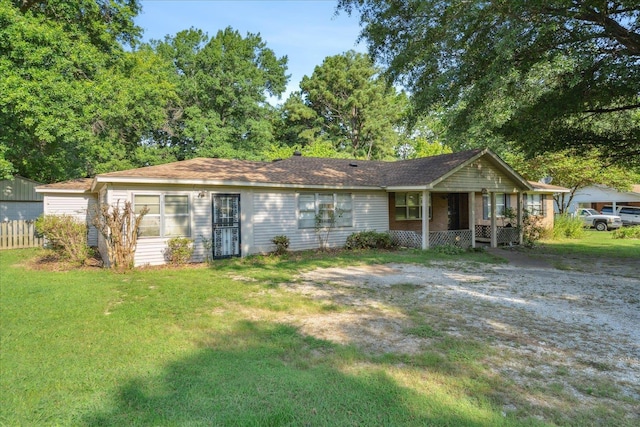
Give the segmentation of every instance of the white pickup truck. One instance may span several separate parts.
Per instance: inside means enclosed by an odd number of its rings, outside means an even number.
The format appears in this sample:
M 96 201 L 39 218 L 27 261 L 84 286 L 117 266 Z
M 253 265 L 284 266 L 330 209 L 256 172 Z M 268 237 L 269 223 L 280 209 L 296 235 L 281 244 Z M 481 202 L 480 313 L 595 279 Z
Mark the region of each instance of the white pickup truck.
M 622 227 L 622 220 L 620 216 L 613 215 L 601 214 L 597 210 L 586 208 L 579 208 L 576 212 L 576 216 L 580 218 L 583 222 L 585 227 L 594 228 L 599 231 L 605 231 Z

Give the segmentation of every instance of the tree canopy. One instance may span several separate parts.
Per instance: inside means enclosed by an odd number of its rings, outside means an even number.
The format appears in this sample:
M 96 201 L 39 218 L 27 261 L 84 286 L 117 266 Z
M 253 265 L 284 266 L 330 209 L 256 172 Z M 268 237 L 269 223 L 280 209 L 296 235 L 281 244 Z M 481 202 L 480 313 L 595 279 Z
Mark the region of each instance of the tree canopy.
M 451 114 L 450 130 L 460 139 L 499 137 L 530 156 L 547 151 L 576 150 L 584 153 L 596 148 L 603 157 L 619 163 L 640 164 L 640 4 L 635 0 L 606 1 L 596 0 L 524 0 L 520 1 L 438 0 L 339 0 L 339 9 L 349 12 L 357 10 L 361 13 L 362 37 L 367 40 L 372 55 L 388 67 L 387 77 L 407 88 L 418 113 L 428 112 L 435 106 L 446 106 Z
M 121 45 L 122 40 L 135 41 L 138 31 L 133 24 L 132 17 L 137 10 L 137 1 L 14 1 L 0 0 L 0 166 L 44 183 L 139 165 L 136 157 L 140 151 L 140 143 L 154 128 L 161 127 L 166 120 L 165 109 L 176 93 L 166 78 L 166 65 L 147 50 L 128 52 Z
M 320 66 L 316 66 L 311 76 L 304 76 L 300 84 L 301 91 L 292 94 L 283 106 L 283 139 L 291 145 L 296 144 L 303 146 L 314 143 L 320 145 L 328 142 L 333 146 L 335 154 L 341 153 L 350 157 L 368 159 L 379 159 L 392 158 L 399 139 L 396 127 L 400 120 L 406 103 L 406 98 L 387 85 L 368 55 L 350 51 L 343 54 L 327 57 Z
M 533 181 L 538 181 L 546 177 L 551 177 L 553 184 L 569 188 L 570 193 L 559 193 L 553 196 L 559 213 L 565 213 L 571 204 L 576 193 L 580 189 L 597 184 L 605 185 L 620 191 L 629 191 L 632 183 L 640 179 L 640 175 L 626 168 L 618 166 L 611 166 L 603 162 L 600 154 L 596 151 L 584 154 L 580 154 L 566 150 L 542 155 L 527 159 L 521 154 L 517 153 L 505 155 L 505 160 L 520 173 L 525 177 Z
M 158 54 L 173 64 L 173 78 L 179 89 L 180 102 L 173 114 L 175 121 L 170 132 L 154 136 L 159 140 L 168 140 L 170 145 L 177 148 L 176 154 L 178 159 L 192 158 L 196 156 L 227 157 L 254 159 L 274 141 L 272 122 L 275 113 L 270 105 L 266 102 L 267 96 L 280 96 L 285 89 L 288 78 L 286 74 L 287 56 L 278 58 L 259 35 L 248 33 L 245 38 L 232 28 L 226 28 L 210 39 L 204 32 L 194 29 L 182 31 L 174 36 L 167 36 L 164 41 L 151 43 Z

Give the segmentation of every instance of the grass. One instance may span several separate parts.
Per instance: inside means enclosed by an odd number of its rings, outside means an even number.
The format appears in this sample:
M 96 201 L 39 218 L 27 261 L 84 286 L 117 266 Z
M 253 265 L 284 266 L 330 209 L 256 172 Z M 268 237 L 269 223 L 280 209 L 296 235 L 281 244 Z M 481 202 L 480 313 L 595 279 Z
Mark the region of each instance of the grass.
M 296 280 L 297 273 L 314 268 L 366 263 L 406 262 L 426 264 L 432 261 L 464 259 L 483 263 L 497 260 L 487 253 L 470 253 L 459 256 L 411 251 L 391 252 L 377 251 L 293 254 L 286 257 L 254 257 L 216 262 L 213 267 L 151 268 L 120 274 L 101 269 L 54 271 L 29 267 L 40 252 L 33 250 L 0 251 L 0 373 L 0 425 L 76 425 L 99 426 L 144 425 L 220 425 L 281 426 L 288 425 L 529 426 L 546 425 L 535 418 L 535 410 L 502 414 L 503 395 L 509 395 L 511 385 L 485 369 L 480 361 L 493 351 L 484 342 L 450 336 L 419 322 L 410 333 L 435 339 L 433 349 L 416 355 L 393 354 L 371 355 L 351 345 L 340 345 L 301 334 L 295 327 L 275 321 L 282 314 L 293 312 L 316 313 L 341 310 L 282 289 L 280 285 Z M 611 394 L 606 384 L 589 385 L 597 396 Z M 270 313 L 273 321 L 255 320 L 256 312 Z
M 594 230 L 585 230 L 584 237 L 579 239 L 569 239 L 547 240 L 542 242 L 545 247 L 545 251 L 553 253 L 566 255 L 569 254 L 591 257 L 619 258 L 630 259 L 640 259 L 640 239 L 613 239 L 613 232 L 601 232 Z

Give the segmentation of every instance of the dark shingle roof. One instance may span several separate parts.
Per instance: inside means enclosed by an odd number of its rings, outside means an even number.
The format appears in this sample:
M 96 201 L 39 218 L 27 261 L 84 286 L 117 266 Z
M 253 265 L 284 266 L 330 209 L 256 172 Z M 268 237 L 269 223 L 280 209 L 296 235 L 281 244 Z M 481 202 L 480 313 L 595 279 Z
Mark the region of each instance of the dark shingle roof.
M 175 180 L 177 184 L 181 180 L 198 180 L 239 184 L 246 183 L 347 187 L 367 187 L 414 186 L 427 185 L 464 164 L 484 151 L 477 149 L 467 151 L 424 158 L 392 162 L 340 159 L 316 158 L 297 156 L 274 162 L 261 162 L 226 159 L 200 158 L 134 169 L 101 174 L 96 177 L 100 181 L 105 182 L 130 178 L 139 179 Z M 89 178 L 42 186 L 43 189 L 89 189 L 93 180 Z
M 390 163 L 387 169 L 383 186 L 416 186 L 429 184 L 439 178 L 470 160 L 483 151 L 479 149 L 462 152 L 395 162 Z

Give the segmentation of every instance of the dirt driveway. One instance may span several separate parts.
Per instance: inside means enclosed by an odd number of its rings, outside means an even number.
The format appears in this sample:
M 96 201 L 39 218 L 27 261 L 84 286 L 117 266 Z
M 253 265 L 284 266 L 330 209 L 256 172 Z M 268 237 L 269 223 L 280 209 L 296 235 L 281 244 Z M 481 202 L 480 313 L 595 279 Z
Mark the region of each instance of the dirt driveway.
M 622 407 L 631 419 L 640 418 L 640 279 L 626 272 L 624 276 L 563 270 L 551 267 L 549 262 L 518 263 L 515 259 L 511 264 L 492 265 L 463 262 L 434 263 L 430 266 L 399 264 L 320 269 L 302 274 L 299 282 L 291 285 L 288 289 L 340 308 L 323 314 L 289 315 L 284 321 L 295 324 L 306 334 L 343 344 L 354 344 L 372 353 L 416 353 L 428 349 L 437 337 L 448 336 L 480 341 L 492 349 L 481 363 L 523 391 L 516 399 L 504 398 L 504 411 L 518 410 L 518 406 L 588 408 L 598 405 Z

